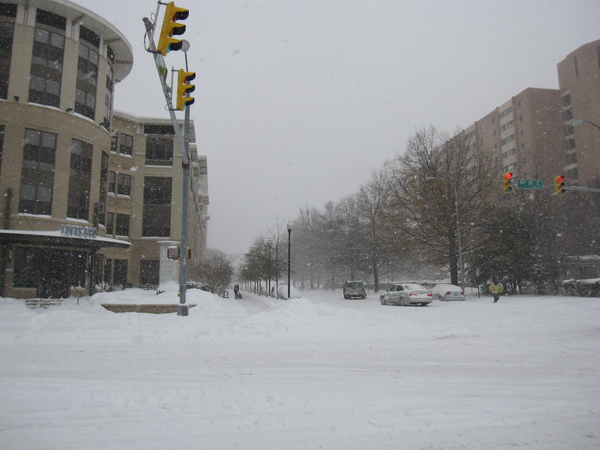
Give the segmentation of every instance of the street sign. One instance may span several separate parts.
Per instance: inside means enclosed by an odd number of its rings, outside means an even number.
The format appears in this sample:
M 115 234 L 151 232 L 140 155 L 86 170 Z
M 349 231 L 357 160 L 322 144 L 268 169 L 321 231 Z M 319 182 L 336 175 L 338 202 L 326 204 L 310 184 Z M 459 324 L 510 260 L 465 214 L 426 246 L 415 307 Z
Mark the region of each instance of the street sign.
M 540 180 L 523 180 L 519 179 L 518 181 L 517 179 L 517 188 L 524 189 L 528 189 L 541 190 L 543 187 L 543 182 Z

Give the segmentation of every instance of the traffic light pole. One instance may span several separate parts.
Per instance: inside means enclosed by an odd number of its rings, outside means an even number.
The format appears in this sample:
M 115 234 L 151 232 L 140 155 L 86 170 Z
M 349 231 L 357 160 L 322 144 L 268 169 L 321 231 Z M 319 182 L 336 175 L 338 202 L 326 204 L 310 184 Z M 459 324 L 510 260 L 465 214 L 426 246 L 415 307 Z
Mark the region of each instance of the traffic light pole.
M 185 108 L 185 118 L 184 127 L 185 139 L 182 135 L 179 125 L 172 103 L 172 98 L 171 91 L 166 81 L 168 70 L 165 63 L 164 58 L 156 49 L 154 41 L 154 26 L 148 18 L 144 17 L 143 20 L 149 40 L 149 47 L 147 50 L 153 55 L 157 69 L 163 92 L 167 105 L 182 158 L 182 213 L 182 220 L 181 241 L 182 253 L 180 261 L 179 288 L 180 301 L 177 310 L 177 316 L 187 316 L 189 312 L 188 305 L 186 304 L 187 278 L 188 236 L 188 218 L 189 164 L 189 127 L 190 115 L 189 104 Z M 155 17 L 158 17 L 158 13 L 159 3 Z
M 182 249 L 184 253 L 180 261 L 180 286 L 179 290 L 180 298 L 180 304 L 177 313 L 178 315 L 187 316 L 189 312 L 186 302 L 187 284 L 187 264 L 189 252 L 188 251 L 188 213 L 189 191 L 189 157 L 188 163 L 182 163 L 183 174 L 182 187 L 183 191 L 182 196 L 182 220 L 181 243 Z M 184 131 L 184 152 L 186 156 L 189 156 L 189 134 L 190 112 L 190 106 L 186 104 L 185 108 Z

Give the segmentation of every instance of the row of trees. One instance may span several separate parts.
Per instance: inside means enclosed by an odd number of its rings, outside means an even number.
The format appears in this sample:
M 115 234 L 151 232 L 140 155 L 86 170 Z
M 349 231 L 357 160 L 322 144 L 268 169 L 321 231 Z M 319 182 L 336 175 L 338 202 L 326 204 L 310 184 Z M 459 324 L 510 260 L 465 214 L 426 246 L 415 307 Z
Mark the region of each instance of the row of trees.
M 347 279 L 368 280 L 377 292 L 383 283 L 402 279 L 420 280 L 443 276 L 440 271 L 447 274 L 453 284 L 479 284 L 495 278 L 503 281 L 515 290 L 522 289 L 526 282 L 542 292 L 555 284 L 559 277 L 559 261 L 576 243 L 584 251 L 597 251 L 594 233 L 597 237 L 600 209 L 594 204 L 590 215 L 590 202 L 571 191 L 563 198 L 554 197 L 547 191 L 516 190 L 510 195 L 501 194 L 502 174 L 499 163 L 470 143 L 463 132 L 451 137 L 431 126 L 417 132 L 409 139 L 405 152 L 387 161 L 359 190 L 336 203 L 328 201 L 322 209 L 304 207 L 292 222 L 292 267 L 295 283 L 302 288 L 337 288 Z M 287 269 L 287 243 L 287 228 L 278 224 L 257 238 L 244 258 L 241 281 L 278 280 Z M 574 214 L 584 226 L 572 227 L 569 220 Z M 534 170 L 537 163 L 542 167 L 543 154 L 539 161 L 528 162 Z

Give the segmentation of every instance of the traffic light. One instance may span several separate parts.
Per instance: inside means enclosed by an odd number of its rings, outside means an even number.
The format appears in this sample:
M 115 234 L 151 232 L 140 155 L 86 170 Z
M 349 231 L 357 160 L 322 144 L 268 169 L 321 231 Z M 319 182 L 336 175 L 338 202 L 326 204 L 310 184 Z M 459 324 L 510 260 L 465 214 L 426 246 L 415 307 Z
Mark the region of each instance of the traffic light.
M 188 95 L 195 90 L 195 85 L 190 84 L 189 82 L 194 79 L 196 75 L 195 72 L 187 72 L 182 69 L 178 70 L 177 92 L 176 105 L 176 109 L 184 111 L 185 107 L 194 103 L 194 98 Z
M 181 50 L 182 46 L 182 40 L 173 38 L 172 35 L 182 35 L 186 30 L 186 26 L 183 24 L 177 23 L 178 20 L 185 20 L 189 15 L 189 10 L 175 6 L 174 2 L 170 2 L 166 4 L 166 8 L 163 20 L 163 23 L 158 42 L 157 51 L 164 56 L 170 51 L 177 50 Z
M 511 172 L 504 172 L 503 183 L 503 187 L 502 192 L 505 193 L 511 193 L 513 188 L 512 187 L 512 181 L 513 173 Z
M 565 192 L 565 182 L 564 184 L 565 177 L 562 175 L 558 175 L 560 176 L 555 176 L 555 195 L 560 196 L 564 194 Z

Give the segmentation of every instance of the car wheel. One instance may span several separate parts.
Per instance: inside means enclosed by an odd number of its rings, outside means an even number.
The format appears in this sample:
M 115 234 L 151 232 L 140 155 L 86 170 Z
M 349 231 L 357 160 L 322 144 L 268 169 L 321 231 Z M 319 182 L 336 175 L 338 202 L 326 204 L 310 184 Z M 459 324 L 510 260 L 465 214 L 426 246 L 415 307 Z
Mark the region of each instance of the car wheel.
M 387 305 L 387 301 L 386 301 L 385 297 L 381 296 L 380 299 L 381 304 L 383 305 Z

